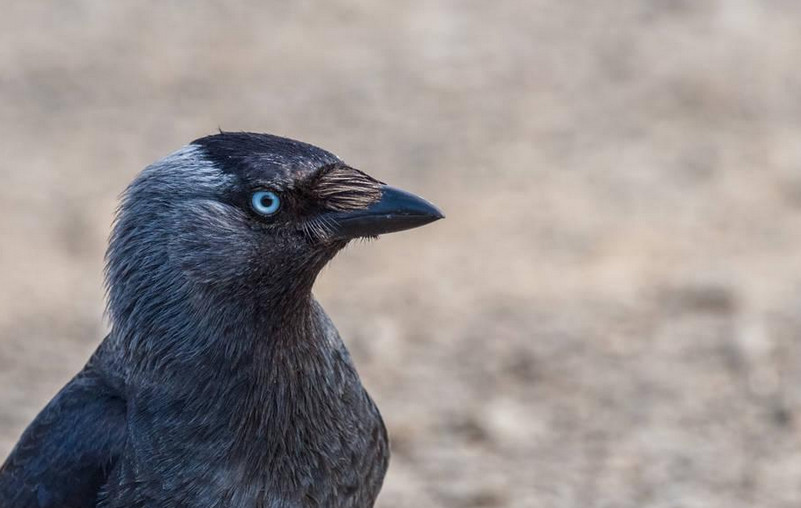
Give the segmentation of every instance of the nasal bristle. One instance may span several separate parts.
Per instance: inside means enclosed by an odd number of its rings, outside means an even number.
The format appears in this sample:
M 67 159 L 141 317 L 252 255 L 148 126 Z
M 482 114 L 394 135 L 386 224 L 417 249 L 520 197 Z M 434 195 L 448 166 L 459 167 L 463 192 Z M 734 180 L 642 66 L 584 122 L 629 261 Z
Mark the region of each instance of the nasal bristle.
M 323 169 L 314 182 L 312 191 L 319 202 L 328 209 L 339 211 L 344 211 L 362 209 L 379 200 L 381 196 L 381 183 L 363 172 L 342 164 L 336 164 Z

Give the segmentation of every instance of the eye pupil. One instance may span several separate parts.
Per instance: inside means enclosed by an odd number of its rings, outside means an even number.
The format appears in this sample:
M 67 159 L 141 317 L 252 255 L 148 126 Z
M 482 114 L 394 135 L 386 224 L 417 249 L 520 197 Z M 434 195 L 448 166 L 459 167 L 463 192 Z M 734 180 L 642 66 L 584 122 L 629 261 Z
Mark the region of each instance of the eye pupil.
M 262 215 L 267 216 L 275 214 L 280 207 L 280 199 L 276 193 L 269 191 L 257 191 L 252 195 L 251 204 L 252 208 L 258 213 Z

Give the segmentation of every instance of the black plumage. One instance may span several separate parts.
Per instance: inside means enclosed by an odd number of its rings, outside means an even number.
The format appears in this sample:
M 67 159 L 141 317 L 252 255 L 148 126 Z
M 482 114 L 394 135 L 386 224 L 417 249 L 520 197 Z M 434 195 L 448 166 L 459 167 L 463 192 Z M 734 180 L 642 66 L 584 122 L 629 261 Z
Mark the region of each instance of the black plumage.
M 351 239 L 417 227 L 443 217 L 437 209 L 419 198 L 388 186 L 351 167 L 332 154 L 309 144 L 264 134 L 222 133 L 197 140 L 145 169 L 124 192 L 107 253 L 108 314 L 113 328 L 82 371 L 58 393 L 26 430 L 0 470 L 0 508 L 177 507 L 372 507 L 390 459 L 386 432 L 378 410 L 362 386 L 347 351 L 332 323 L 310 292 L 318 272 Z

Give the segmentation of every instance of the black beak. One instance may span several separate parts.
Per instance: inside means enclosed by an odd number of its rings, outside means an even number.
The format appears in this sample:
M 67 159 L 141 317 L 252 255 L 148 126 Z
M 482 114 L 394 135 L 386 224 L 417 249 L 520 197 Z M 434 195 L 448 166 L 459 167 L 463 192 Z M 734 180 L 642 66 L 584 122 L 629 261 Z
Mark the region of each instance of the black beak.
M 443 218 L 444 214 L 434 205 L 419 197 L 400 189 L 385 185 L 381 187 L 382 194 L 379 200 L 363 209 L 344 212 L 337 212 L 330 215 L 336 224 L 333 234 L 337 239 L 350 239 L 360 237 L 367 237 L 406 230 L 422 226 Z

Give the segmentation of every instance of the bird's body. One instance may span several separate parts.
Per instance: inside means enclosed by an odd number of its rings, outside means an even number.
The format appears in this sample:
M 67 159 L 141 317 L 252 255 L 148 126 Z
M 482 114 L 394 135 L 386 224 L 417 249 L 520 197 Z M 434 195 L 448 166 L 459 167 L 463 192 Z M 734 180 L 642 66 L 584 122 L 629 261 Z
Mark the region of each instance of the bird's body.
M 379 412 L 363 387 L 335 327 L 310 292 L 317 273 L 351 238 L 415 227 L 442 216 L 432 207 L 344 165 L 336 156 L 315 147 L 283 138 L 243 133 L 205 137 L 146 169 L 125 193 L 109 247 L 107 273 L 112 330 L 83 370 L 50 403 L 30 425 L 0 471 L 0 508 L 179 507 L 371 507 L 380 489 L 389 459 L 388 439 Z

